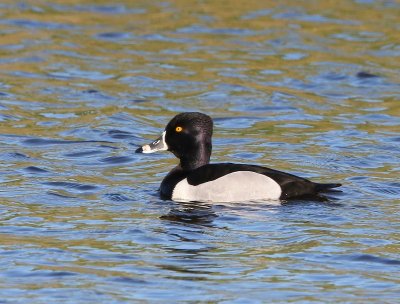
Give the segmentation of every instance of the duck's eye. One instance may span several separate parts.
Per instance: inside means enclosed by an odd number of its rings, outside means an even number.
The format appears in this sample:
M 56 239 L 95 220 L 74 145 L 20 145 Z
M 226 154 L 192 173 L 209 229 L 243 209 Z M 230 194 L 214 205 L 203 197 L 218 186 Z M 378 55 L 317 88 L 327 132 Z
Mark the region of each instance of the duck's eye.
M 179 126 L 177 127 L 176 127 L 175 131 L 179 133 L 180 132 L 184 129 L 183 128 Z

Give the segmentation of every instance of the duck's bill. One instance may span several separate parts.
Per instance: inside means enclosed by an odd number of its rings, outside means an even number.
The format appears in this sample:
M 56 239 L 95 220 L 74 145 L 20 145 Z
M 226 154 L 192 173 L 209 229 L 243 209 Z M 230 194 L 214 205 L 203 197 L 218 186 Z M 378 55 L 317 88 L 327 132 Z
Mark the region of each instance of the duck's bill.
M 138 153 L 155 153 L 153 152 L 168 150 L 168 147 L 165 141 L 165 132 L 166 134 L 165 130 L 162 134 L 163 135 L 151 143 L 138 148 L 135 152 Z

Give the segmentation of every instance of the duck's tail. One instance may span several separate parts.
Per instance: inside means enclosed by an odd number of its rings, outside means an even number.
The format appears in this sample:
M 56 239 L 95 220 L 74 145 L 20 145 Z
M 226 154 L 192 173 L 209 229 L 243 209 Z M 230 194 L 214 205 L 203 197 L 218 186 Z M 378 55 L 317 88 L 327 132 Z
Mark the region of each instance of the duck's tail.
M 334 188 L 336 188 L 342 186 L 342 184 L 338 183 L 316 183 L 315 188 L 317 193 L 318 192 L 322 192 L 329 191 Z M 335 191 L 334 189 L 333 191 Z

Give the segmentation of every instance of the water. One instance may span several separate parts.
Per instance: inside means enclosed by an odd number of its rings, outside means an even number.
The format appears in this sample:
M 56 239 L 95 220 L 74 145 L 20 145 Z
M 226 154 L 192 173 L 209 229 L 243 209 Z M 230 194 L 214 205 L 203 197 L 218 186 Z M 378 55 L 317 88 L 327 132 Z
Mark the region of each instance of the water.
M 101 1 L 6 1 L 0 5 L 0 127 L 0 303 L 61 303 L 202 302 L 223 303 L 300 302 L 393 303 L 398 301 L 400 260 L 399 250 L 400 156 L 400 65 L 399 26 L 400 6 L 397 1 L 345 1 L 340 3 L 299 1 L 170 2 L 122 1 L 112 3 Z M 227 161 L 261 164 L 323 182 L 343 182 L 342 191 L 326 202 L 296 201 L 280 206 L 246 203 L 235 205 L 182 204 L 159 200 L 157 191 L 160 181 L 176 162 L 172 154 L 134 155 L 136 147 L 157 137 L 171 117 L 180 111 L 204 111 L 215 119 L 213 162 Z

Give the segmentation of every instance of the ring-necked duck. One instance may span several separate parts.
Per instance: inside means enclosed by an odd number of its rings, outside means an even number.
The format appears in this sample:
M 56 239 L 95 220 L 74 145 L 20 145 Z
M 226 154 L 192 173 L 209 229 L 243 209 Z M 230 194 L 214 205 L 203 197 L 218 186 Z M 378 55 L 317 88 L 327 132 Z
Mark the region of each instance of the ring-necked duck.
M 160 189 L 160 194 L 162 198 L 182 201 L 234 202 L 238 201 L 288 199 L 315 195 L 322 192 L 342 185 L 335 183 L 330 184 L 315 183 L 303 178 L 268 168 L 255 165 L 226 163 L 209 164 L 212 148 L 212 141 L 213 123 L 211 118 L 204 114 L 196 112 L 188 112 L 176 115 L 167 125 L 161 137 L 150 144 L 137 148 L 136 153 L 151 153 L 163 150 L 171 151 L 180 161 L 179 165 L 174 168 L 162 181 Z

